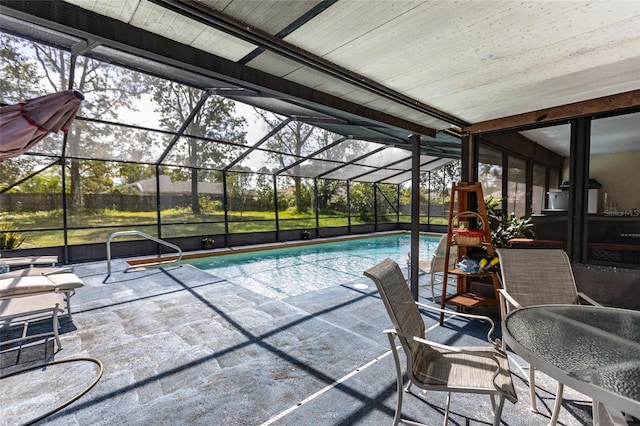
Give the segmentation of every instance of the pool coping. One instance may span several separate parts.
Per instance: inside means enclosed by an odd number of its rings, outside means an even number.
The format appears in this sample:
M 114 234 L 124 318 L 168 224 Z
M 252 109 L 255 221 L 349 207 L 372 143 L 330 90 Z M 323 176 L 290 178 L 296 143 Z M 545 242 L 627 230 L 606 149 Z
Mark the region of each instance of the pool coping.
M 332 242 L 362 239 L 375 237 L 399 235 L 410 234 L 412 231 L 387 231 L 381 232 L 353 235 L 317 238 L 310 240 L 295 240 L 284 242 L 261 244 L 234 247 L 230 247 L 184 252 L 180 260 L 186 260 L 225 255 L 283 248 L 304 246 Z M 130 267 L 151 266 L 161 264 L 165 264 L 174 262 L 178 260 L 179 256 L 174 254 L 125 260 Z M 440 236 L 443 234 L 431 232 L 420 232 L 420 235 L 435 236 Z

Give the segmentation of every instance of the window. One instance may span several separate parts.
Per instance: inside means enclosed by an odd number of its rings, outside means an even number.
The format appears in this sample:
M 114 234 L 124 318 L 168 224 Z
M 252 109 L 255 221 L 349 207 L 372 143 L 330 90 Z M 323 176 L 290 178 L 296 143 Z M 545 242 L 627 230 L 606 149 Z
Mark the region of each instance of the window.
M 521 217 L 526 215 L 526 195 L 527 191 L 526 184 L 526 163 L 523 159 L 510 155 L 508 159 L 507 188 L 507 213 L 514 213 L 516 217 Z
M 503 176 L 502 157 L 502 153 L 495 149 L 490 148 L 484 145 L 480 145 L 479 149 L 478 164 L 478 180 L 482 183 L 483 191 L 485 197 L 492 196 L 496 199 L 502 198 L 502 182 Z
M 589 263 L 633 267 L 640 267 L 640 190 L 636 187 L 640 179 L 640 113 L 635 113 L 591 120 L 591 129 L 589 167 L 590 182 L 587 207 L 588 211 L 588 229 L 587 256 Z
M 533 169 L 533 178 L 532 197 L 531 214 L 540 214 L 545 207 L 545 202 L 546 194 L 545 190 L 546 186 L 546 168 L 543 166 L 538 164 L 534 164 Z

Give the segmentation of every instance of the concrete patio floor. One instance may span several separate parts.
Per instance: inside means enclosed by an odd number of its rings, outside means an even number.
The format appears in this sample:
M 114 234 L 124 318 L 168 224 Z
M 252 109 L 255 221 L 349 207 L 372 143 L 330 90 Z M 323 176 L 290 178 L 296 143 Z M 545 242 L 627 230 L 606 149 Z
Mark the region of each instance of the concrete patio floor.
M 351 283 L 280 300 L 270 299 L 189 266 L 169 266 L 154 269 L 128 270 L 124 260 L 115 260 L 108 276 L 106 261 L 75 265 L 75 272 L 87 284 L 72 298 L 73 322 L 65 315 L 61 318 L 63 349 L 53 352 L 52 341 L 2 353 L 0 375 L 55 359 L 96 358 L 102 362 L 105 372 L 94 388 L 62 410 L 45 418 L 39 424 L 66 425 L 381 425 L 392 424 L 396 400 L 395 370 L 383 330 L 391 325 L 373 283 L 364 277 L 359 282 L 369 286 L 358 290 Z M 78 394 L 97 376 L 97 365 L 81 359 L 1 379 L 0 425 L 24 424 Z M 519 403 L 505 403 L 503 425 L 547 425 L 554 400 L 556 382 L 537 372 L 538 413 L 529 412 L 529 390 L 523 373 L 512 366 Z M 449 425 L 491 425 L 492 415 L 488 396 L 453 394 Z M 423 398 L 407 395 L 402 415 L 431 425 L 442 424 L 446 394 L 433 392 Z M 443 327 L 436 327 L 429 333 L 430 339 L 453 345 L 481 343 L 485 325 L 456 320 Z M 592 425 L 590 398 L 567 388 L 559 420 L 562 425 Z M 438 318 L 425 316 L 427 325 L 434 325 Z M 425 286 L 420 294 L 431 294 Z

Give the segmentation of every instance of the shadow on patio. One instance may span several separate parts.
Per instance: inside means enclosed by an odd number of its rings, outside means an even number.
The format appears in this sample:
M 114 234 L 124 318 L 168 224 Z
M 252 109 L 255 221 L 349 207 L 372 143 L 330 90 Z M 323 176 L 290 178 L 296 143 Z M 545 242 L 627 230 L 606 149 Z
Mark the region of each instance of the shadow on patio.
M 364 277 L 358 282 L 369 287 L 356 290 L 351 283 L 280 300 L 270 299 L 186 265 L 125 272 L 126 264 L 119 259 L 108 277 L 106 262 L 75 265 L 75 273 L 86 282 L 74 298 L 74 323 L 62 316 L 62 349 L 54 354 L 51 342 L 2 354 L 2 375 L 36 362 L 84 357 L 98 358 L 104 365 L 104 375 L 94 388 L 69 406 L 43 420 L 43 424 L 104 424 L 355 425 L 392 424 L 396 398 L 395 372 L 383 329 L 390 327 L 388 317 L 371 281 Z M 48 411 L 82 391 L 96 376 L 96 366 L 83 360 L 34 370 L 2 380 L 3 397 L 1 425 L 22 424 Z M 529 412 L 527 383 L 520 370 L 513 368 L 519 403 L 504 405 L 503 420 L 506 425 L 547 425 L 554 400 L 555 382 L 541 374 L 537 383 L 540 415 Z M 450 424 L 481 425 L 492 423 L 489 397 L 457 394 L 452 397 Z M 442 424 L 446 394 L 430 393 L 425 400 L 408 395 L 404 405 L 403 416 L 430 424 Z M 485 329 L 463 321 L 455 321 L 444 327 L 435 327 L 430 338 L 448 344 L 465 344 L 481 342 Z M 567 388 L 559 424 L 570 425 L 591 425 L 591 400 Z M 439 318 L 426 316 L 427 325 L 436 324 Z

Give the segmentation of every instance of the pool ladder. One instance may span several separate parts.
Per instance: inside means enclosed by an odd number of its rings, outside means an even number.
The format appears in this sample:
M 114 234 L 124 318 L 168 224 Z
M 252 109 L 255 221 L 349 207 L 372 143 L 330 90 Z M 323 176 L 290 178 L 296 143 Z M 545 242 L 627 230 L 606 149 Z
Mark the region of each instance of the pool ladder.
M 182 251 L 180 247 L 173 244 L 140 231 L 134 230 L 128 231 L 120 231 L 110 234 L 106 242 L 107 250 L 107 273 L 111 275 L 111 242 L 114 238 L 118 236 L 131 235 L 135 235 L 140 236 L 155 242 L 166 246 L 175 249 L 178 253 L 177 258 L 174 258 L 167 261 L 162 261 L 151 264 L 156 265 L 160 264 L 177 262 L 182 259 Z

